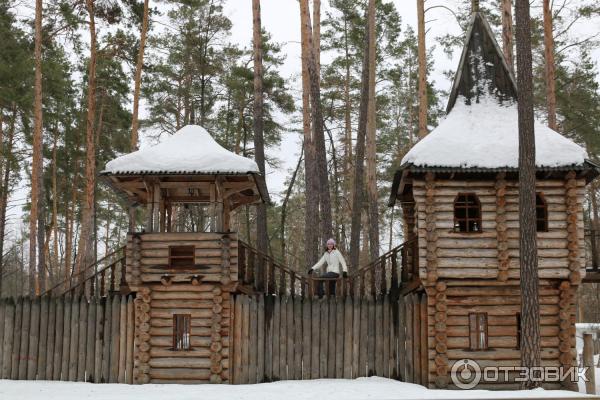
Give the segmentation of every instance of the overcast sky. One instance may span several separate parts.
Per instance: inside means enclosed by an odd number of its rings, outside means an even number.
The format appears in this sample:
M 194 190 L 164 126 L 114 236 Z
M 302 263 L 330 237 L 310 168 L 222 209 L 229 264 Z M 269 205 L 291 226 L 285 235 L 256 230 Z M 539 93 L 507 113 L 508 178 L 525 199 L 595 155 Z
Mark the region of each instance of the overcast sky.
M 297 0 L 261 0 L 262 22 L 264 29 L 271 33 L 274 40 L 283 44 L 283 52 L 287 56 L 286 61 L 281 70 L 284 77 L 298 77 L 300 72 L 300 32 L 299 5 Z M 288 175 L 288 170 L 294 167 L 300 148 L 300 139 L 297 133 L 284 134 L 280 152 L 271 152 L 278 155 L 282 161 L 282 168 L 276 171 L 272 170 L 268 171 L 267 181 L 274 200 L 279 200 L 278 193 L 285 189 L 284 181 Z M 249 45 L 252 33 L 252 12 L 250 0 L 229 0 L 226 4 L 225 13 L 233 21 L 232 41 L 244 45 Z M 446 10 L 439 8 L 427 13 L 427 47 L 436 46 L 435 38 L 449 32 L 460 33 L 460 29 L 453 15 Z M 455 54 L 450 60 L 438 46 L 434 51 L 434 70 L 430 78 L 440 90 L 449 90 L 450 82 L 443 76 L 443 71 L 456 68 L 460 54 Z M 417 18 L 416 13 L 416 0 L 393 0 L 404 24 L 412 25 L 416 29 Z M 575 34 L 583 34 L 596 33 L 600 30 L 600 21 L 587 22 L 573 27 Z M 438 4 L 443 4 L 452 9 L 457 9 L 460 2 L 456 0 L 430 0 L 426 3 L 428 7 Z M 322 16 L 324 19 L 327 6 L 327 0 L 322 0 Z M 299 82 L 296 78 L 296 84 L 293 88 L 295 96 L 299 96 Z M 600 51 L 596 51 L 594 55 L 596 60 L 600 62 Z M 572 4 L 576 4 L 579 0 L 569 0 Z M 534 4 L 533 13 L 539 13 Z M 323 54 L 324 64 L 328 54 Z

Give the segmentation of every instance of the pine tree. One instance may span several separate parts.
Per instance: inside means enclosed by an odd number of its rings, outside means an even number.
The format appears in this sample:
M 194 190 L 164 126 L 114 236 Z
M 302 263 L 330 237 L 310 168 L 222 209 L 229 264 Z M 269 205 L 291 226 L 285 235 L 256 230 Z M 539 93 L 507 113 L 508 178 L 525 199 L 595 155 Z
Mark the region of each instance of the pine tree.
M 521 366 L 529 368 L 541 366 L 540 349 L 540 333 L 539 292 L 536 231 L 536 175 L 533 91 L 532 59 L 530 17 L 530 8 L 528 0 L 516 0 L 515 4 L 516 24 L 518 107 L 519 145 L 519 245 L 520 267 L 521 305 Z M 523 387 L 529 389 L 540 386 L 540 381 L 530 379 L 522 383 Z
M 265 168 L 265 156 L 263 130 L 264 123 L 263 118 L 263 79 L 261 19 L 260 0 L 253 0 L 252 4 L 253 16 L 253 38 L 254 94 L 253 126 L 254 136 L 255 158 L 262 175 L 266 177 Z M 262 203 L 257 206 L 257 249 L 264 254 L 268 254 L 267 217 L 266 205 Z M 257 273 L 262 277 L 263 273 L 264 265 L 258 265 Z
M 131 149 L 135 151 L 138 147 L 138 139 L 139 119 L 138 121 L 140 91 L 145 48 L 149 23 L 149 0 L 144 0 L 141 23 L 140 41 L 139 46 L 135 72 L 134 84 L 133 105 L 132 123 L 131 132 Z

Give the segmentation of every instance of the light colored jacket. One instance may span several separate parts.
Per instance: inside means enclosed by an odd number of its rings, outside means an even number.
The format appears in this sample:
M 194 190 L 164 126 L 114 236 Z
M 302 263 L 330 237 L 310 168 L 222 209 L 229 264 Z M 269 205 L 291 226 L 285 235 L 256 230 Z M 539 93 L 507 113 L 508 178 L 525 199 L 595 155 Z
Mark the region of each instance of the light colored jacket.
M 332 272 L 340 274 L 343 272 L 347 272 L 347 266 L 344 258 L 340 252 L 336 248 L 330 252 L 326 251 L 322 257 L 311 269 L 314 270 L 321 268 L 325 264 L 327 264 L 326 272 Z

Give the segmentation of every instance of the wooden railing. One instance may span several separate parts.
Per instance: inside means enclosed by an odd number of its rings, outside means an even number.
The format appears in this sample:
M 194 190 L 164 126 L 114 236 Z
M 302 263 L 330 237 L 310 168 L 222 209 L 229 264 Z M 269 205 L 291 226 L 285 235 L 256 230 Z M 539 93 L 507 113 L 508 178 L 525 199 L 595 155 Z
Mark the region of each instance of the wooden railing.
M 413 277 L 418 276 L 418 252 L 417 241 L 413 239 L 402 244 L 389 251 L 367 265 L 360 268 L 348 278 L 346 285 L 342 279 L 342 288 L 354 296 L 362 297 L 366 296 L 375 298 L 383 295 L 397 293 L 400 288 L 402 283 L 410 281 Z
M 296 296 L 297 295 L 305 296 L 307 287 L 307 278 L 294 271 L 278 262 L 270 256 L 258 251 L 243 241 L 238 241 L 238 269 L 239 283 L 244 286 L 252 288 L 255 292 L 261 292 L 271 294 Z
M 64 294 L 79 295 L 84 295 L 87 297 L 91 297 L 95 296 L 104 297 L 111 293 L 115 293 L 122 287 L 127 287 L 126 273 L 125 245 L 115 251 L 106 255 L 80 272 L 73 274 L 67 279 L 57 284 L 41 295 L 59 296 Z
M 600 272 L 600 231 L 595 230 L 591 229 L 585 229 L 585 240 L 586 262 L 586 269 L 589 271 Z

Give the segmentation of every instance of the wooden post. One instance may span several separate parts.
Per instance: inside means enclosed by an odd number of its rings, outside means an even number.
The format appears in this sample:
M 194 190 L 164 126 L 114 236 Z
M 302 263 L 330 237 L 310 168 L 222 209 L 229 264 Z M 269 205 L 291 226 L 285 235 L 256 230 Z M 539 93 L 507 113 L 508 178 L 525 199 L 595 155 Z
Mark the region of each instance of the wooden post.
M 25 298 L 23 302 L 22 320 L 21 331 L 20 329 L 21 336 L 19 356 L 19 360 L 18 377 L 19 380 L 25 380 L 26 378 L 28 353 L 29 347 L 30 318 L 32 302 L 30 298 Z
M 39 379 L 44 380 L 52 380 L 53 378 L 54 355 L 55 335 L 56 328 L 57 324 L 57 318 L 56 314 L 58 301 L 55 299 L 49 299 L 49 313 L 48 317 L 47 338 L 47 345 L 45 361 L 44 363 L 41 363 L 41 367 L 38 364 L 38 368 L 44 368 L 45 370 L 45 375 L 43 376 L 40 375 Z
M 135 232 L 136 228 L 136 208 L 132 205 L 128 206 L 129 222 L 128 228 L 129 232 Z
M 2 359 L 0 360 L 2 368 L 0 370 L 0 377 L 3 379 L 9 379 L 11 375 L 11 359 L 14 335 L 13 337 L 15 310 L 15 304 L 11 301 L 7 301 L 5 306 L 4 317 L 4 329 L 5 333 L 1 344 L 2 348 Z
M 37 363 L 39 354 L 38 354 L 40 339 L 40 306 L 40 299 L 36 298 L 32 302 L 30 318 L 30 329 L 27 362 L 27 369 L 26 380 L 35 380 L 37 373 Z
M 595 366 L 593 360 L 593 337 L 591 333 L 584 333 L 583 336 L 584 341 L 583 354 L 583 359 L 584 367 L 588 368 L 585 373 L 587 380 L 585 384 L 587 394 L 596 394 L 595 383 Z
M 87 306 L 87 325 L 86 332 L 87 336 L 86 340 L 85 361 L 85 382 L 91 382 L 94 375 L 95 338 L 96 332 L 95 334 L 96 322 L 97 319 L 95 298 L 91 297 Z
M 79 383 L 85 381 L 86 365 L 86 357 L 87 349 L 86 345 L 87 341 L 88 313 L 88 303 L 86 297 L 82 296 L 80 300 L 79 309 L 79 325 L 78 327 L 79 331 L 78 358 L 76 374 L 76 379 Z
M 48 334 L 49 306 L 49 298 L 44 296 L 41 300 L 40 309 L 40 319 L 39 338 L 38 353 L 36 369 L 37 375 L 37 379 L 42 380 L 46 380 L 46 373 Z
M 127 323 L 127 300 L 126 296 L 117 296 L 120 297 L 120 310 L 119 333 L 119 347 L 118 370 L 118 377 L 117 379 L 118 383 L 125 383 L 126 365 L 126 357 Z
M 133 359 L 134 337 L 134 322 L 135 318 L 134 311 L 133 300 L 132 296 L 128 296 L 127 301 L 127 320 L 126 341 L 127 339 L 126 348 L 126 370 L 125 383 L 129 384 L 133 384 Z

